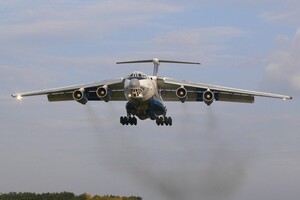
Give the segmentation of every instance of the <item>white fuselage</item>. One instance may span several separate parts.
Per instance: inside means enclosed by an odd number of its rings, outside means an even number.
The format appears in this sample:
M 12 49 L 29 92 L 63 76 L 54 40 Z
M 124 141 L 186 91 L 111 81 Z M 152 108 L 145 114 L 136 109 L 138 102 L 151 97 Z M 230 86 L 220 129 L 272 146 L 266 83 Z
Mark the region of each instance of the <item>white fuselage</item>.
M 133 72 L 126 80 L 125 78 L 124 89 L 124 94 L 128 101 L 136 103 L 139 103 L 147 101 L 152 98 L 156 93 L 157 95 L 157 89 L 156 76 L 147 76 L 141 72 Z
M 126 107 L 127 115 L 125 119 L 131 119 L 136 116 L 142 120 L 149 118 L 153 120 L 158 119 L 158 116 L 164 116 L 165 118 L 166 112 L 166 108 L 163 103 L 158 91 L 157 82 L 157 76 L 147 76 L 140 72 L 134 72 L 125 79 L 124 86 L 124 95 L 128 101 Z M 124 122 L 124 117 L 121 123 Z

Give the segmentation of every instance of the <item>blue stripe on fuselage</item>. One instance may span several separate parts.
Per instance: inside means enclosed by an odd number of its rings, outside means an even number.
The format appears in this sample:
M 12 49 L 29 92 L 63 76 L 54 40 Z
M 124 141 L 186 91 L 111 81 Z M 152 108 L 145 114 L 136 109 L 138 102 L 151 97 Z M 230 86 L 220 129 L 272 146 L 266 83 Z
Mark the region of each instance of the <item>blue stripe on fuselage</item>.
M 128 102 L 126 106 L 127 111 L 130 115 L 131 114 L 138 116 L 141 119 L 151 118 L 152 120 L 156 119 L 157 116 L 164 115 L 166 112 L 166 108 L 162 102 L 156 97 L 154 96 L 147 101 L 146 101 L 138 103 Z
M 154 96 L 149 100 L 149 104 L 150 106 L 147 112 L 147 113 L 150 112 L 149 115 L 151 112 L 152 116 L 148 116 L 152 119 L 156 118 L 156 116 L 163 115 L 166 113 L 166 108 L 163 103 L 159 99 Z M 156 115 L 154 116 L 153 117 L 153 112 Z

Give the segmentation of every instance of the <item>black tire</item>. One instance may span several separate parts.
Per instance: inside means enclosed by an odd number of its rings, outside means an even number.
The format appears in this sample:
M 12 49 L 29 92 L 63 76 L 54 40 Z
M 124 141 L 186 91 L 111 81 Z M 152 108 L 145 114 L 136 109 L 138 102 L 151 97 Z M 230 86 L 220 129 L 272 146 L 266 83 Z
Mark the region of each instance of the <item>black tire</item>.
M 170 117 L 168 117 L 168 123 L 171 127 L 172 125 L 172 118 Z
M 123 126 L 125 124 L 124 117 L 122 115 L 120 118 L 120 122 Z
M 160 119 L 158 118 L 156 118 L 156 123 L 159 127 L 160 123 Z
M 135 117 L 133 117 L 133 124 L 136 125 L 137 125 L 137 118 Z
M 159 118 L 160 125 L 162 125 L 163 127 L 164 123 L 164 118 L 162 117 Z

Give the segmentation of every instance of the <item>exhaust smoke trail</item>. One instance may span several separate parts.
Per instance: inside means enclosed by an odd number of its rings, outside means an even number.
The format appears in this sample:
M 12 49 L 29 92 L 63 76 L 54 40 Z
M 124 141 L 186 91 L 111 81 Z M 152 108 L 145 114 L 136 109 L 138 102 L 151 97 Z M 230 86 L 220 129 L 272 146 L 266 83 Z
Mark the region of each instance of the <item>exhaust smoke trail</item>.
M 175 125 L 171 127 L 153 127 L 153 130 L 147 131 L 140 126 L 113 127 L 113 129 L 107 130 L 95 111 L 90 107 L 88 107 L 88 117 L 98 138 L 97 141 L 99 148 L 108 147 L 108 143 L 114 147 L 109 156 L 104 156 L 99 159 L 106 159 L 102 164 L 106 165 L 107 169 L 123 174 L 138 184 L 142 191 L 136 191 L 146 200 L 154 199 L 169 200 L 198 199 L 208 199 L 219 200 L 230 199 L 238 190 L 243 183 L 246 167 L 246 163 L 238 154 L 231 150 L 231 143 L 222 138 L 225 133 L 219 123 L 219 119 L 210 106 L 201 117 L 196 118 L 202 121 L 194 124 L 194 120 L 184 122 L 176 121 Z M 149 136 L 144 134 L 152 134 L 154 139 L 143 145 L 143 138 Z M 191 110 L 187 109 L 183 109 L 182 116 L 189 116 Z M 157 146 L 156 141 L 162 141 L 168 146 L 164 147 Z M 117 112 L 111 109 L 114 117 L 118 116 Z M 154 126 L 153 123 L 148 126 Z

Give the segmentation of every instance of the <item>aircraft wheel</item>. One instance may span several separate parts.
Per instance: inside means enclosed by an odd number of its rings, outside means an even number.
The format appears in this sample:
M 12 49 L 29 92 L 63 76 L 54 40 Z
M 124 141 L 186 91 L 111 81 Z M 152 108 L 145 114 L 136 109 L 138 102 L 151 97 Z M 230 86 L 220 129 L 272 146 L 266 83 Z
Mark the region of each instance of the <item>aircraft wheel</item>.
M 130 125 L 128 124 L 133 125 L 137 125 L 137 118 L 135 117 L 131 117 L 123 116 L 125 117 L 121 116 L 120 119 L 120 123 L 123 125 Z
M 137 125 L 137 119 L 134 117 L 129 117 L 129 124 L 132 125 Z
M 168 123 L 171 127 L 172 125 L 172 118 L 170 117 L 168 117 Z
M 170 117 L 164 117 L 164 124 L 168 126 L 168 125 L 172 126 L 172 118 Z
M 161 125 L 160 118 L 158 116 L 156 119 L 156 123 L 158 126 Z
M 123 125 L 125 125 L 125 120 L 123 116 L 121 116 L 120 119 L 120 123 Z
M 164 117 L 164 123 L 167 127 L 169 124 L 169 118 L 168 117 Z
M 129 119 L 125 116 L 126 117 L 121 116 L 120 119 L 120 123 L 123 125 L 128 125 L 129 121 Z
M 159 123 L 162 127 L 164 124 L 164 118 L 163 117 L 159 117 Z
M 129 117 L 128 122 L 130 125 L 133 125 L 133 118 Z
M 124 119 L 126 125 L 130 124 L 129 123 L 129 118 L 125 116 Z

